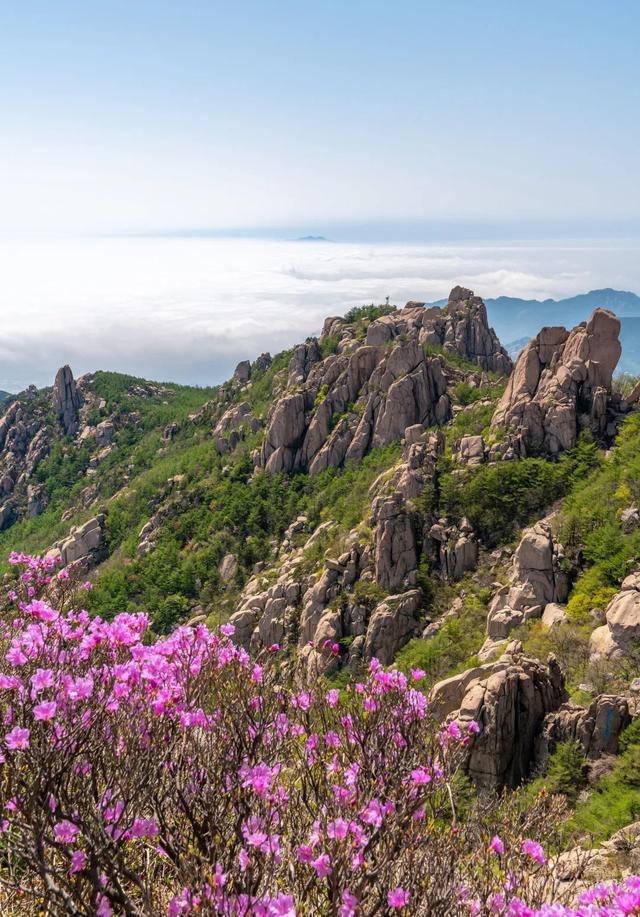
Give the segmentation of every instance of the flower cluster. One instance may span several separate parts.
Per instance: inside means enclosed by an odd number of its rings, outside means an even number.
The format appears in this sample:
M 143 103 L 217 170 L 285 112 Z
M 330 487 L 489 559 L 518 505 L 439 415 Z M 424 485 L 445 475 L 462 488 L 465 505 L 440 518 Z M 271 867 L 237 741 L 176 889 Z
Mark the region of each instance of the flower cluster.
M 221 914 L 256 915 L 334 914 L 343 917 L 371 914 L 536 914 L 555 887 L 539 838 L 551 839 L 555 804 L 541 800 L 525 814 L 510 802 L 472 803 L 461 816 L 456 802 L 459 767 L 479 725 L 443 727 L 432 721 L 418 670 L 409 678 L 372 660 L 366 679 L 346 691 L 289 681 L 277 646 L 255 660 L 233 643 L 233 628 L 181 627 L 165 639 L 152 641 L 145 614 L 122 614 L 110 621 L 90 617 L 81 607 L 82 586 L 73 571 L 56 571 L 50 561 L 14 555 L 18 574 L 0 628 L 0 823 L 2 913 L 33 914 L 43 898 L 55 914 L 142 917 Z M 634 889 L 607 890 L 612 901 Z

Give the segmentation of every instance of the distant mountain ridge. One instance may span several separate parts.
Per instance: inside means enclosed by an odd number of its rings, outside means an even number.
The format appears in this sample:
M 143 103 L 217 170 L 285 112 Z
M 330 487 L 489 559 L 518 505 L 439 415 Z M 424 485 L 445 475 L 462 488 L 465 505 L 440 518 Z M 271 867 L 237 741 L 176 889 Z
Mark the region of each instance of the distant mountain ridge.
M 613 311 L 621 320 L 622 325 L 620 337 L 623 349 L 618 371 L 640 373 L 640 296 L 630 291 L 622 291 L 611 288 L 605 288 L 558 300 L 550 299 L 540 300 L 503 296 L 485 300 L 490 322 L 513 360 L 527 341 L 544 326 L 562 325 L 568 328 L 588 319 L 594 308 L 601 307 Z M 444 301 L 439 301 L 434 305 L 444 305 Z

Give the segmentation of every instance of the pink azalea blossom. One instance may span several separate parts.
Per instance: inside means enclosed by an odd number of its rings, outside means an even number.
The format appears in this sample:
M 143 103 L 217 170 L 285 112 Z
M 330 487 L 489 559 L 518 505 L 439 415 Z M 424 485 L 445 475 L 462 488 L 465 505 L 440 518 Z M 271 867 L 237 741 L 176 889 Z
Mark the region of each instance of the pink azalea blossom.
M 527 839 L 523 841 L 521 849 L 523 853 L 542 865 L 544 865 L 546 861 L 545 855 L 542 846 L 538 843 L 530 839 Z
M 388 892 L 387 899 L 389 907 L 393 909 L 400 909 L 404 907 L 408 904 L 410 896 L 409 892 L 400 887 L 398 887 Z
M 315 871 L 319 878 L 323 878 L 331 874 L 332 871 L 331 866 L 331 860 L 328 854 L 323 853 L 309 863 Z
M 8 749 L 13 750 L 23 750 L 28 748 L 30 743 L 30 730 L 27 728 L 23 728 L 16 726 L 5 735 L 5 743 Z
M 55 701 L 44 701 L 34 706 L 33 710 L 34 718 L 38 721 L 51 721 L 55 716 L 57 708 L 57 705 Z
M 74 843 L 79 833 L 79 828 L 68 820 L 64 820 L 54 825 L 54 835 L 55 839 L 58 843 L 69 844 Z
M 498 835 L 496 835 L 491 839 L 490 846 L 490 850 L 500 856 L 504 855 L 504 843 Z
M 87 861 L 87 854 L 82 850 L 76 850 L 72 853 L 71 860 L 71 864 L 69 872 L 73 874 L 80 872 L 84 869 Z

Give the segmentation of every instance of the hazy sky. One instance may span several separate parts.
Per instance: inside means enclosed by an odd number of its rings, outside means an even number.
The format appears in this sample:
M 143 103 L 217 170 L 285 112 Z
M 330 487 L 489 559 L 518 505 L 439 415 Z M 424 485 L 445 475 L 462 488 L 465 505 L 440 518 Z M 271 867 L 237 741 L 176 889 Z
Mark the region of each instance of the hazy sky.
M 295 224 L 321 232 L 323 221 L 451 218 L 572 220 L 622 226 L 640 216 L 640 184 L 637 173 L 640 138 L 640 4 L 635 0 L 515 0 L 324 0 L 320 3 L 280 0 L 0 0 L 0 234 L 111 232 L 167 229 Z

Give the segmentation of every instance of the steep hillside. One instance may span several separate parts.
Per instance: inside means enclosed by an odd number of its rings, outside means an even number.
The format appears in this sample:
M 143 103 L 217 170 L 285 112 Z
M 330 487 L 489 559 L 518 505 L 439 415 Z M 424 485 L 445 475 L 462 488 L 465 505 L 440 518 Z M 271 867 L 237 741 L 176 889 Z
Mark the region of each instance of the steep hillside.
M 231 622 L 235 641 L 254 653 L 278 643 L 293 672 L 343 685 L 373 657 L 406 670 L 422 669 L 443 717 L 467 719 L 470 711 L 487 726 L 468 761 L 468 774 L 481 786 L 515 785 L 546 764 L 566 741 L 580 740 L 583 754 L 594 760 L 617 749 L 618 736 L 635 711 L 631 688 L 639 675 L 635 572 L 640 565 L 637 456 L 640 445 L 639 391 L 612 392 L 612 378 L 620 353 L 618 319 L 602 308 L 573 330 L 545 328 L 524 348 L 515 369 L 488 322 L 485 304 L 470 291 L 456 286 L 445 306 L 365 307 L 326 320 L 322 333 L 285 353 L 240 363 L 229 383 L 207 391 L 100 372 L 74 380 L 68 366 L 59 371 L 52 390 L 28 390 L 12 402 L 0 425 L 2 488 L 0 550 L 47 551 L 88 568 L 93 584 L 87 608 L 108 619 L 121 610 L 146 609 L 158 635 L 185 621 Z

